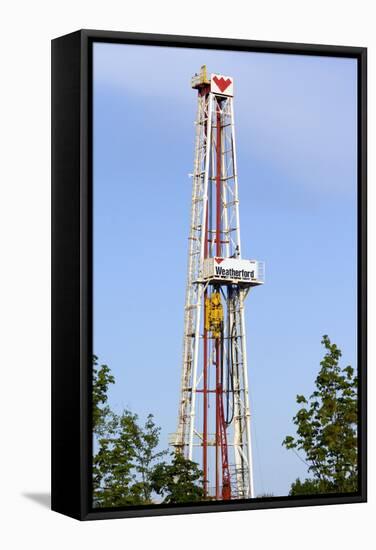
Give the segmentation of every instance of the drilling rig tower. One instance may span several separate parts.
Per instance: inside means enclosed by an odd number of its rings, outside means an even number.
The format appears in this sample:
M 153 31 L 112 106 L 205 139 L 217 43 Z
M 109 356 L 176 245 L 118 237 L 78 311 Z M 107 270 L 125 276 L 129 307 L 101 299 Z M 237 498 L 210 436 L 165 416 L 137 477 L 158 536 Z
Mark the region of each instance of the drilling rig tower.
M 251 426 L 244 304 L 250 289 L 264 283 L 264 262 L 242 258 L 233 102 L 234 86 L 232 77 L 216 74 L 208 74 L 204 65 L 192 79 L 192 88 L 197 90 L 198 104 L 195 125 L 195 148 L 188 255 L 188 268 L 184 320 L 184 330 L 181 387 L 177 431 L 172 437 L 171 444 L 187 458 L 198 463 L 202 470 L 205 498 L 219 500 L 254 498 L 251 438 Z

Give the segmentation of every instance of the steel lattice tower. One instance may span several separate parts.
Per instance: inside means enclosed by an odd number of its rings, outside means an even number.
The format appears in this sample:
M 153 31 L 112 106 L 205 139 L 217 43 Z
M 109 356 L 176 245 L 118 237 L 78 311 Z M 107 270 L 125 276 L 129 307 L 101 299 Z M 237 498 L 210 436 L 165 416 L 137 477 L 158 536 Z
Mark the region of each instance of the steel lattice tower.
M 233 104 L 233 78 L 215 74 L 208 76 L 204 65 L 199 75 L 193 77 L 192 86 L 198 93 L 192 198 L 184 324 L 183 357 L 180 400 L 177 431 L 171 441 L 177 451 L 199 464 L 204 474 L 204 492 L 206 497 L 218 499 L 249 498 L 254 497 L 252 460 L 244 302 L 250 288 L 263 283 L 264 267 L 262 262 L 242 259 L 240 234 L 238 189 Z

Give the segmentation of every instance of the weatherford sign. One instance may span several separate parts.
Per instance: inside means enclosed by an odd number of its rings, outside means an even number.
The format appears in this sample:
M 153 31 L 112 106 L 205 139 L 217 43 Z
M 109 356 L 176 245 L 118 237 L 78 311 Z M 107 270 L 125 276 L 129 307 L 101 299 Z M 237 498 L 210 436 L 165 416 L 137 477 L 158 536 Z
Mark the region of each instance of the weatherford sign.
M 204 260 L 203 267 L 203 281 L 227 281 L 234 284 L 238 283 L 252 285 L 264 284 L 264 263 L 254 260 L 250 260 L 230 258 L 225 258 L 215 257 Z

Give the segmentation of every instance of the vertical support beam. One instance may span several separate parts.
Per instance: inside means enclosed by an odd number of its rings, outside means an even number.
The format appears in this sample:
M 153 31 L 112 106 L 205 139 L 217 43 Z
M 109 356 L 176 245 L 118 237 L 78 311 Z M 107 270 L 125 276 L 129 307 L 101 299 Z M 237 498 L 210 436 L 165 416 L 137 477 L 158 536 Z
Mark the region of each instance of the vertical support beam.
M 197 242 L 198 228 L 200 216 L 199 199 L 201 195 L 201 183 L 200 174 L 203 160 L 202 141 L 202 127 L 206 109 L 205 102 L 205 98 L 199 97 L 196 120 L 195 141 L 194 171 L 193 173 L 191 221 L 189 236 L 188 263 L 187 285 L 186 289 L 184 315 L 183 360 L 183 365 L 181 379 L 181 385 L 178 424 L 175 442 L 175 450 L 184 454 L 188 458 L 188 444 L 191 395 L 189 388 L 191 381 L 193 358 L 193 352 L 194 344 L 192 336 L 194 332 L 195 322 L 195 311 L 192 307 L 197 302 L 197 291 L 194 287 L 193 282 L 196 276 L 198 259 L 196 255 L 197 249 Z
M 237 161 L 236 152 L 235 126 L 234 113 L 233 102 L 233 98 L 229 98 L 230 103 L 231 123 L 231 130 L 232 152 L 233 171 L 234 181 L 234 197 L 235 203 L 236 221 L 237 233 L 236 231 L 237 239 L 236 243 L 238 251 L 238 257 L 241 258 L 241 242 L 240 225 L 239 206 L 238 183 Z
M 203 291 L 203 287 L 202 283 L 195 283 L 199 285 L 197 296 L 196 309 L 196 318 L 194 342 L 193 370 L 192 374 L 191 401 L 191 406 L 189 422 L 190 423 L 189 432 L 188 457 L 191 461 L 193 456 L 193 442 L 195 414 L 198 358 L 200 335 L 200 326 L 202 302 Z M 205 167 L 204 186 L 202 199 L 203 203 L 201 222 L 200 263 L 199 275 L 202 275 L 204 252 L 205 244 L 204 231 L 208 208 L 208 182 L 211 144 L 212 126 L 212 110 L 213 96 L 209 92 L 208 97 L 207 132 L 205 147 Z
M 222 171 L 222 149 L 221 140 L 222 136 L 221 119 L 221 115 L 220 104 L 217 97 L 216 104 L 217 102 L 216 113 L 216 256 L 221 256 L 221 225 L 222 203 L 222 183 L 221 179 Z
M 208 492 L 208 448 L 207 444 L 208 432 L 208 334 L 205 326 L 206 312 L 206 301 L 208 294 L 207 289 L 205 289 L 204 296 L 204 310 L 203 351 L 203 482 L 204 496 L 207 496 Z M 205 232 L 204 258 L 208 258 L 208 233 L 209 229 L 208 224 L 208 206 L 206 213 Z
M 221 184 L 222 162 L 221 133 L 221 119 L 220 104 L 218 98 L 216 100 L 216 155 L 216 256 L 221 256 Z M 220 400 L 222 399 L 221 378 L 220 338 L 216 338 L 215 344 L 216 356 L 216 442 L 216 499 L 220 498 L 220 482 L 221 460 L 220 450 L 221 444 L 221 427 Z
M 215 457 L 216 469 L 215 467 L 216 482 L 215 486 L 216 490 L 216 499 L 220 499 L 220 476 L 221 462 L 220 449 L 221 445 L 220 428 L 220 397 L 221 399 L 220 390 L 220 345 L 219 338 L 216 338 L 215 343 L 216 357 L 215 361 L 216 373 L 216 382 L 215 400 L 216 420 L 215 425 L 216 429 L 215 440 Z
M 247 468 L 247 480 L 248 478 L 248 465 L 244 460 L 244 456 L 241 451 L 246 448 L 245 434 L 243 434 L 243 420 L 240 390 L 241 389 L 239 368 L 242 364 L 241 362 L 239 366 L 239 352 L 237 348 L 238 343 L 242 340 L 238 333 L 238 328 L 241 327 L 239 311 L 239 292 L 236 290 L 231 307 L 231 326 L 235 326 L 234 334 L 232 334 L 231 343 L 234 362 L 233 364 L 234 374 L 234 381 L 233 385 L 234 397 L 234 432 L 233 436 L 234 454 L 236 473 L 236 484 L 238 496 L 243 497 L 248 496 L 248 487 L 245 487 L 245 468 Z
M 232 133 L 230 133 L 230 140 L 229 138 L 227 130 L 223 130 L 223 134 L 221 139 L 222 169 L 222 203 L 223 207 L 222 230 L 222 240 L 226 242 L 222 248 L 222 253 L 226 257 L 230 257 L 230 246 L 231 230 L 229 222 L 229 213 L 228 211 L 229 207 L 228 203 L 229 197 L 228 183 L 229 179 L 227 176 L 229 175 L 228 168 L 226 161 L 226 151 L 227 147 L 232 146 Z M 223 125 L 228 124 L 229 109 L 231 98 L 226 98 L 226 103 L 222 110 L 226 112 L 222 116 L 222 121 Z
M 244 392 L 245 415 L 247 444 L 248 475 L 249 485 L 249 498 L 254 498 L 253 470 L 252 447 L 250 423 L 250 415 L 249 394 L 248 377 L 247 354 L 245 322 L 244 307 L 244 289 L 239 292 L 241 331 L 243 366 Z
M 205 288 L 204 297 L 204 310 L 203 349 L 203 484 L 204 496 L 208 496 L 208 335 L 205 327 L 206 313 L 206 300 L 208 296 L 207 288 Z M 209 201 L 210 194 L 208 188 L 208 197 L 206 201 L 206 214 L 204 232 L 204 258 L 207 258 L 209 250 L 208 243 L 208 237 L 210 228 L 209 225 L 209 210 L 210 206 Z M 204 132 L 207 139 L 208 125 L 208 121 L 206 121 Z M 210 166 L 210 158 L 209 160 L 209 168 Z

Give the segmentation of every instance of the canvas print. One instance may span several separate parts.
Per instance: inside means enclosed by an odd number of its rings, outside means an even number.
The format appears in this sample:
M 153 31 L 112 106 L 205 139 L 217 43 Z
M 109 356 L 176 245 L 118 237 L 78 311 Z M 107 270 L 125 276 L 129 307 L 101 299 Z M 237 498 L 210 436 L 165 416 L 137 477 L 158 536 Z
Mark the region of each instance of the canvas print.
M 352 58 L 134 45 L 99 42 L 93 44 L 93 247 L 92 506 L 97 509 L 163 505 L 348 494 L 358 492 L 357 237 L 357 60 Z

